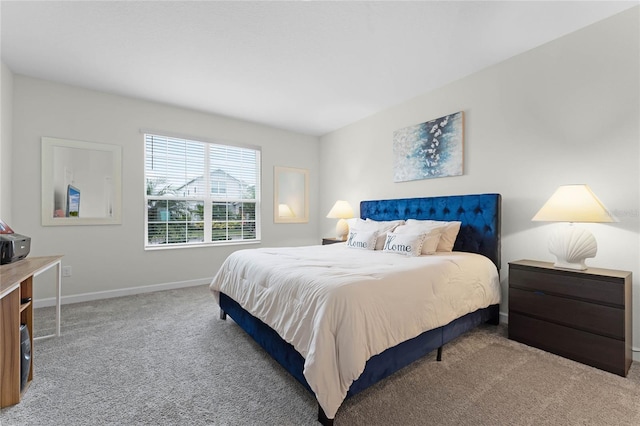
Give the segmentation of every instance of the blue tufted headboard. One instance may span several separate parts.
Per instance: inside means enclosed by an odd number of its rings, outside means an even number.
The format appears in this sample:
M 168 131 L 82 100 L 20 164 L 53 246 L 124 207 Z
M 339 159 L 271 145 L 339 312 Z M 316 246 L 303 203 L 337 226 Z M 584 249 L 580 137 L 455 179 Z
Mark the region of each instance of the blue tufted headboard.
M 422 220 L 461 221 L 462 225 L 454 246 L 454 251 L 462 251 L 482 254 L 492 260 L 500 272 L 501 258 L 501 194 L 473 194 L 463 195 L 364 201 L 360 202 L 360 215 L 362 219 L 370 218 L 376 220 L 415 219 Z

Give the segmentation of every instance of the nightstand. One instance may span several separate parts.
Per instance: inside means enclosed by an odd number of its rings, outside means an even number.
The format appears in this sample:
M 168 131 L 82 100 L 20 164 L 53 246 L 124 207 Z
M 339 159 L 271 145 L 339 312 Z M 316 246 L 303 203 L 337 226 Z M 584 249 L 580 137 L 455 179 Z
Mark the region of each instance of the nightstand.
M 323 238 L 322 241 L 322 245 L 326 245 L 344 242 L 347 241 L 342 239 L 336 238 Z
M 593 268 L 582 271 L 555 268 L 552 263 L 527 260 L 509 262 L 509 321 L 508 330 L 509 338 L 597 368 L 623 376 L 627 375 L 632 359 L 631 343 L 632 317 L 632 272 Z

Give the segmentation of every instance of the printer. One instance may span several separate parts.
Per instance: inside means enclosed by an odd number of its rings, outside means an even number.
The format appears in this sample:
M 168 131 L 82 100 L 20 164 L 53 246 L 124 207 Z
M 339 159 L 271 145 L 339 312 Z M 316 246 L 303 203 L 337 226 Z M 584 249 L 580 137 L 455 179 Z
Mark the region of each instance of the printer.
M 30 244 L 31 240 L 30 237 L 14 233 L 12 229 L 1 220 L 0 221 L 0 264 L 6 264 L 23 259 L 30 253 Z

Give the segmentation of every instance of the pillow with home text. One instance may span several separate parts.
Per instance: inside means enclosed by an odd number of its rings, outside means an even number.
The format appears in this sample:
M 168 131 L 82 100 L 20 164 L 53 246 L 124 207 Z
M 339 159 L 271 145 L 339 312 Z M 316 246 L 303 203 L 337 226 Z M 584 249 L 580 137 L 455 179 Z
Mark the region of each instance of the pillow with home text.
M 378 231 L 378 236 L 376 244 L 375 250 L 380 250 L 382 249 L 388 232 L 392 232 L 398 225 L 404 224 L 404 220 L 384 221 L 378 221 L 368 218 L 365 220 L 360 219 L 352 225 L 350 223 L 351 229 L 358 230 L 374 231 L 374 230 Z
M 393 232 L 397 234 L 414 234 L 412 235 L 424 234 L 425 236 L 420 254 L 427 255 L 434 254 L 437 250 L 442 233 L 445 229 L 445 225 L 430 225 L 412 224 L 410 225 L 406 225 L 398 226 Z
M 388 233 L 383 248 L 383 252 L 388 252 L 402 254 L 408 256 L 419 256 L 421 253 L 423 243 L 425 238 L 425 234 L 406 234 Z
M 361 249 L 366 250 L 374 250 L 378 234 L 378 231 L 365 231 L 356 229 L 349 232 L 346 242 L 346 246 L 349 248 Z

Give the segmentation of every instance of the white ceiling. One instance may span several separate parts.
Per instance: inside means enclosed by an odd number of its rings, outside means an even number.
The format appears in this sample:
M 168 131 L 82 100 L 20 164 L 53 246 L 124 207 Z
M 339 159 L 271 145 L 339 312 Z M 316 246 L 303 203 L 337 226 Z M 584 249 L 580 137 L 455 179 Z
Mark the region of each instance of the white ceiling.
M 401 102 L 434 89 L 638 4 L 638 1 L 529 1 L 485 1 L 341 2 L 291 1 L 226 2 L 218 1 L 54 1 L 34 2 L 1 0 L 1 59 L 14 73 L 243 119 L 312 135 L 322 135 Z

